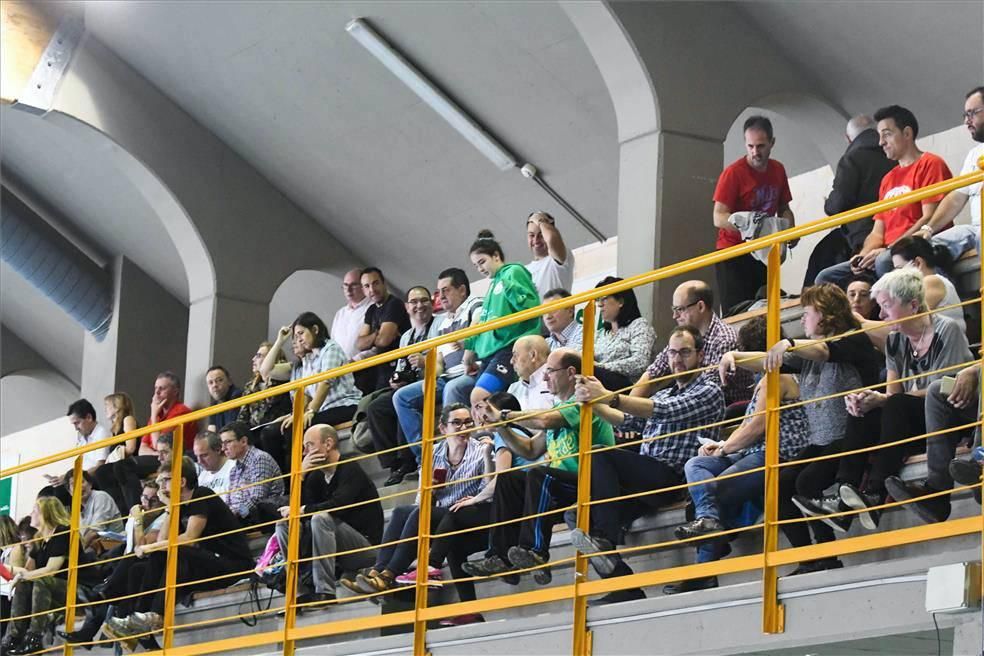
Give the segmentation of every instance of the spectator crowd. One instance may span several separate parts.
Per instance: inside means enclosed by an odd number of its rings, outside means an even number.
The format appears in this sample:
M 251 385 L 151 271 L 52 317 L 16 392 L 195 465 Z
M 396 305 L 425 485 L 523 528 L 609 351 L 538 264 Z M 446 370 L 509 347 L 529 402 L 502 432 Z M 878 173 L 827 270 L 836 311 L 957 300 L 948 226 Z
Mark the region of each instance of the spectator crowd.
M 955 457 L 958 445 L 974 439 L 981 376 L 949 267 L 980 244 L 980 183 L 879 214 L 831 232 L 814 252 L 800 301 L 804 336 L 767 344 L 763 317 L 748 319 L 738 330 L 724 319 L 762 296 L 766 267 L 752 254 L 718 264 L 716 289 L 697 279 L 676 287 L 669 310 L 675 324 L 662 348 L 632 289 L 600 296 L 592 375 L 584 375 L 582 326 L 571 307 L 440 346 L 432 363 L 420 353 L 397 359 L 184 424 L 182 460 L 173 459 L 173 433 L 158 431 L 85 454 L 81 472 L 49 476 L 28 518 L 0 517 L 0 574 L 8 573 L 4 612 L 3 654 L 27 654 L 42 650 L 65 604 L 71 503 L 80 495 L 79 596 L 86 604 L 84 625 L 57 631 L 65 641 L 85 644 L 103 634 L 130 648 L 157 648 L 153 634 L 162 629 L 169 534 L 177 525 L 179 595 L 227 586 L 251 573 L 276 586 L 270 571 L 288 549 L 295 402 L 301 405 L 300 519 L 302 570 L 297 601 L 302 612 L 339 602 L 338 585 L 374 600 L 422 578 L 439 581 L 447 564 L 460 600 L 476 599 L 475 577 L 500 576 L 509 584 L 528 571 L 539 584 L 549 584 L 551 531 L 577 499 L 580 411 L 591 407 L 591 499 L 613 505 L 591 513 L 589 530 L 573 529 L 570 539 L 603 579 L 633 572 L 616 550 L 633 520 L 654 509 L 689 500 L 693 517 L 674 531 L 699 563 L 725 558 L 731 551 L 729 530 L 756 523 L 763 504 L 765 449 L 765 372 L 778 371 L 782 409 L 779 424 L 779 519 L 815 518 L 781 525 L 791 546 L 828 542 L 857 524 L 876 531 L 887 499 L 912 501 L 905 507 L 927 523 L 948 519 L 953 485 L 980 482 L 980 464 Z M 575 259 L 552 215 L 538 210 L 525 220 L 530 263 L 511 262 L 492 233 L 484 229 L 467 251 L 473 266 L 490 283 L 484 298 L 473 295 L 465 270 L 441 269 L 432 287 L 416 285 L 397 297 L 379 266 L 349 271 L 342 280 L 345 302 L 329 324 L 308 310 L 256 347 L 249 379 L 239 388 L 225 366 L 216 364 L 204 376 L 214 405 L 571 296 Z M 951 178 L 944 160 L 917 147 L 918 123 L 911 111 L 894 104 L 848 122 L 846 148 L 824 209 L 831 215 Z M 770 157 L 775 140 L 769 119 L 756 115 L 744 123 L 746 154 L 723 170 L 714 193 L 712 218 L 719 250 L 794 224 L 784 166 Z M 358 449 L 376 454 L 388 488 L 420 477 L 425 377 L 436 375 L 438 408 L 428 562 L 416 562 L 421 496 L 385 515 L 378 488 L 362 462 L 342 454 L 338 427 L 345 425 Z M 126 392 L 105 397 L 102 418 L 85 398 L 67 408 L 80 446 L 137 430 L 137 406 Z M 180 376 L 165 370 L 154 380 L 147 425 L 187 415 Z M 974 143 L 962 172 L 971 172 L 984 152 L 984 87 L 966 96 L 963 117 Z M 908 456 L 926 452 L 929 476 L 919 483 L 899 478 Z M 712 576 L 664 586 L 666 595 L 718 586 Z M 832 557 L 800 563 L 792 575 L 843 567 Z M 244 527 L 266 532 L 269 540 L 258 565 Z M 591 604 L 621 602 L 646 596 L 638 589 L 610 593 Z M 483 621 L 479 614 L 445 618 L 444 626 Z M 953 226 L 953 219 L 970 201 L 972 224 Z

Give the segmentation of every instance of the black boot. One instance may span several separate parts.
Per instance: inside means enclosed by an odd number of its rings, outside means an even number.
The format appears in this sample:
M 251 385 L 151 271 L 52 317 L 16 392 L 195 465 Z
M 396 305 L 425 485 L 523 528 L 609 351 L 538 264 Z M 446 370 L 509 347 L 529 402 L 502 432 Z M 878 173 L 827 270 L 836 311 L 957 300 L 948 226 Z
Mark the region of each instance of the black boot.
M 13 633 L 8 627 L 7 633 L 0 642 L 0 654 L 7 655 L 10 650 L 19 646 L 23 639 L 22 635 Z
M 44 650 L 44 647 L 41 634 L 30 631 L 25 634 L 24 638 L 19 645 L 11 649 L 7 652 L 12 656 L 17 656 L 30 654 Z

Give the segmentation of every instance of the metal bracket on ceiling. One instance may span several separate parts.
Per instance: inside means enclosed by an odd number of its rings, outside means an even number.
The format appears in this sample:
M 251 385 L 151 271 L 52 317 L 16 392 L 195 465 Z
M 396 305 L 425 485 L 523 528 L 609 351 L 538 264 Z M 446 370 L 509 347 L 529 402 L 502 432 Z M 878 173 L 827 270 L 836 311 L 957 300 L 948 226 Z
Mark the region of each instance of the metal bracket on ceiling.
M 30 77 L 25 89 L 11 107 L 37 114 L 44 114 L 52 108 L 56 91 L 85 32 L 84 17 L 81 12 L 71 12 L 61 20 Z

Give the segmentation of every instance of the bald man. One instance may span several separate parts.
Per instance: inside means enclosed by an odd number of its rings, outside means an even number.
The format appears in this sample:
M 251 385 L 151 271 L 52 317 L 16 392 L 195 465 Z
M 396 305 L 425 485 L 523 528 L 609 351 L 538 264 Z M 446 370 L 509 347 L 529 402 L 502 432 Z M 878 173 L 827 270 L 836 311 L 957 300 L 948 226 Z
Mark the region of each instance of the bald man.
M 334 428 L 326 424 L 318 424 L 306 429 L 303 438 L 301 513 L 315 513 L 303 521 L 302 545 L 310 545 L 312 557 L 361 549 L 365 550 L 336 557 L 342 570 L 351 572 L 373 565 L 376 553 L 367 547 L 380 543 L 383 527 L 383 512 L 376 488 L 357 462 L 349 462 L 342 458 L 338 446 L 338 437 Z M 313 590 L 301 591 L 296 603 L 330 602 L 336 598 L 336 558 L 328 557 L 312 561 Z M 288 546 L 288 521 L 277 523 L 275 534 L 285 554 Z M 289 505 L 279 508 L 281 517 L 289 518 Z M 308 550 L 302 546 L 302 556 Z
M 547 342 L 542 336 L 536 335 L 521 337 L 514 343 L 511 361 L 518 378 L 519 379 L 506 390 L 518 399 L 522 410 L 546 409 L 552 407 L 554 400 L 546 384 L 546 363 L 550 350 Z
M 330 331 L 331 338 L 340 345 L 350 360 L 359 352 L 355 344 L 360 330 L 364 322 L 364 316 L 371 300 L 366 296 L 361 284 L 361 269 L 354 269 L 347 272 L 343 278 L 342 287 L 346 302 L 335 314 Z
M 724 353 L 737 348 L 737 331 L 714 314 L 714 293 L 707 283 L 699 280 L 691 280 L 680 284 L 673 293 L 671 310 L 674 321 L 680 326 L 688 325 L 696 328 L 703 338 L 703 359 L 700 366 L 707 366 L 718 363 Z M 651 397 L 658 389 L 671 384 L 672 380 L 651 381 L 669 375 L 671 371 L 667 348 L 663 349 L 639 380 L 630 395 L 637 397 Z M 727 404 L 750 399 L 753 381 L 749 372 L 735 373 L 723 389 Z M 711 371 L 705 374 L 712 378 L 715 372 Z

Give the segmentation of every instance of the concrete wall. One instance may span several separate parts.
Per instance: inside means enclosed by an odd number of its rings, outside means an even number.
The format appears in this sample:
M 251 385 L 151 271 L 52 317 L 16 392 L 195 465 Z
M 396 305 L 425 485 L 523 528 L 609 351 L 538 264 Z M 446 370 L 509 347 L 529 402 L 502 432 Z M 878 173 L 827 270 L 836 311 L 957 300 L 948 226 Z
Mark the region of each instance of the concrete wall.
M 35 378 L 12 376 L 0 380 L 0 397 L 6 407 L 9 393 L 17 394 L 14 398 L 43 398 L 48 408 L 37 407 L 24 409 L 39 413 L 31 415 L 37 423 L 37 417 L 61 415 L 57 418 L 20 428 L 10 433 L 3 431 L 3 438 L 0 442 L 0 467 L 7 468 L 42 457 L 46 455 L 75 447 L 75 431 L 64 414 L 70 402 L 78 398 L 76 394 L 55 399 L 50 387 L 39 387 Z M 44 474 L 61 474 L 67 471 L 73 464 L 69 459 L 14 476 L 11 516 L 18 519 L 30 512 L 38 491 L 46 485 Z M 54 402 L 63 403 L 56 410 Z M 24 393 L 32 394 L 34 397 L 24 397 Z

